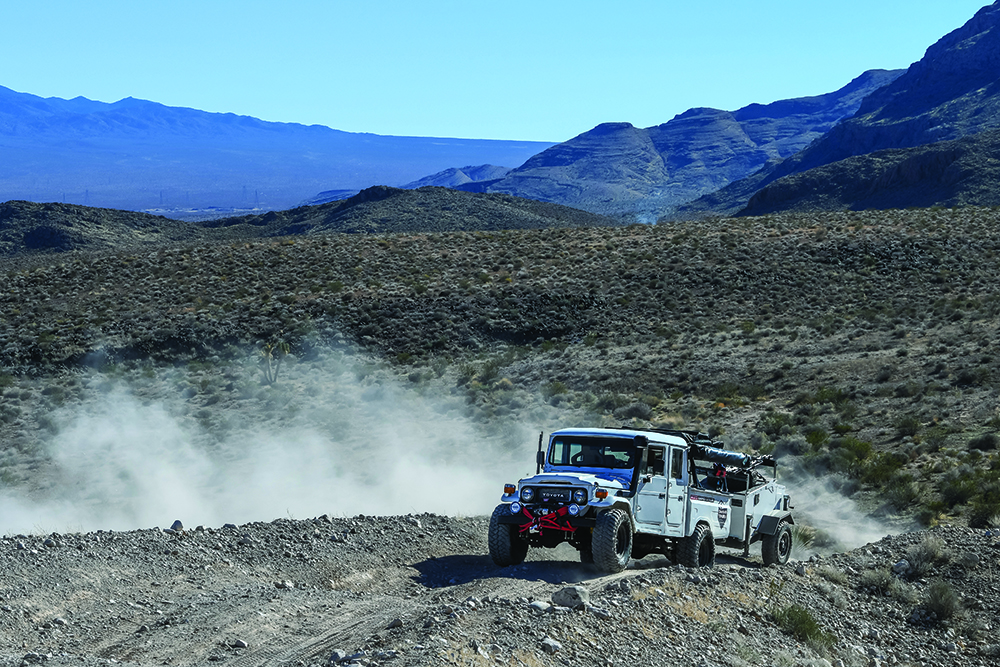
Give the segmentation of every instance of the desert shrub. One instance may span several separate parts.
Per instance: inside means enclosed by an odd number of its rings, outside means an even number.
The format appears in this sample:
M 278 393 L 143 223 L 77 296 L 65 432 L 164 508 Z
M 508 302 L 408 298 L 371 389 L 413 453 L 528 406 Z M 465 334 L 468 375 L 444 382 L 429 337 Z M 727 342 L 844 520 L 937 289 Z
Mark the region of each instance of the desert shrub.
M 993 433 L 986 433 L 969 441 L 968 445 L 970 449 L 982 451 L 997 450 L 1000 439 L 997 435 Z
M 923 440 L 927 445 L 929 451 L 934 452 L 938 451 L 945 443 L 947 438 L 948 430 L 940 426 L 936 426 L 927 430 L 923 436 Z
M 933 536 L 925 536 L 922 540 L 908 549 L 905 558 L 910 566 L 908 573 L 909 578 L 921 578 L 927 575 L 937 563 L 947 561 L 949 557 L 945 550 L 942 540 Z
M 802 455 L 809 451 L 809 446 L 805 438 L 799 434 L 790 434 L 782 436 L 776 440 L 774 451 L 776 455 L 788 454 L 795 455 Z
M 813 450 L 818 450 L 828 443 L 830 439 L 829 434 L 821 427 L 815 426 L 806 431 L 805 437 L 807 442 L 809 443 Z
M 1000 484 L 995 482 L 985 486 L 974 500 L 968 515 L 969 526 L 973 528 L 987 528 L 995 526 L 1000 522 Z
M 803 524 L 792 524 L 792 540 L 793 550 L 792 555 L 800 559 L 809 552 L 816 538 L 817 530 L 810 526 Z
M 865 484 L 876 485 L 884 485 L 903 466 L 906 460 L 904 456 L 896 453 L 879 452 L 858 462 L 853 469 L 853 475 Z
M 779 435 L 783 427 L 791 425 L 791 415 L 784 413 L 772 412 L 768 412 L 761 417 L 758 427 L 761 431 L 769 436 L 775 436 Z
M 775 623 L 786 633 L 817 648 L 827 648 L 835 642 L 835 636 L 824 631 L 808 609 L 798 604 L 792 604 L 776 609 L 770 613 Z
M 652 416 L 653 412 L 652 408 L 648 404 L 638 401 L 625 406 L 615 409 L 613 414 L 616 419 L 629 419 L 636 418 L 645 420 L 649 420 Z
M 935 579 L 926 587 L 923 607 L 926 611 L 933 614 L 938 621 L 947 621 L 958 615 L 962 609 L 958 594 L 950 584 L 940 579 Z
M 967 465 L 963 465 L 946 472 L 940 484 L 940 490 L 942 498 L 949 508 L 966 503 L 975 496 L 978 490 L 976 476 L 971 467 Z
M 919 419 L 913 416 L 905 416 L 896 421 L 896 432 L 900 437 L 913 436 L 917 434 L 921 428 L 921 424 Z
M 859 585 L 861 589 L 873 594 L 889 597 L 901 602 L 912 603 L 916 601 L 916 597 L 912 588 L 893 575 L 888 569 L 883 568 L 876 570 L 866 570 L 860 577 Z
M 930 500 L 923 504 L 919 509 L 917 513 L 917 519 L 921 525 L 927 526 L 931 527 L 937 525 L 943 514 L 948 509 L 947 504 L 939 500 Z
M 862 460 L 868 457 L 872 453 L 873 449 L 871 442 L 861 440 L 853 436 L 847 436 L 835 440 L 832 444 L 833 447 L 840 449 L 850 454 L 850 458 L 854 460 Z
M 496 358 L 492 358 L 485 361 L 480 367 L 477 376 L 480 382 L 487 383 L 497 378 L 502 367 L 502 361 Z
M 920 490 L 912 475 L 906 473 L 896 472 L 889 481 L 886 496 L 889 503 L 897 509 L 903 509 L 915 503 L 920 498 Z
M 847 584 L 849 580 L 846 574 L 836 567 L 829 565 L 823 565 L 815 570 L 818 575 L 831 582 L 843 586 Z
M 553 381 L 543 385 L 541 389 L 541 394 L 545 399 L 549 399 L 554 396 L 567 393 L 569 391 L 567 386 L 562 381 Z
M 595 407 L 606 412 L 610 412 L 629 403 L 629 399 L 627 396 L 620 394 L 608 393 L 600 395 L 595 403 Z

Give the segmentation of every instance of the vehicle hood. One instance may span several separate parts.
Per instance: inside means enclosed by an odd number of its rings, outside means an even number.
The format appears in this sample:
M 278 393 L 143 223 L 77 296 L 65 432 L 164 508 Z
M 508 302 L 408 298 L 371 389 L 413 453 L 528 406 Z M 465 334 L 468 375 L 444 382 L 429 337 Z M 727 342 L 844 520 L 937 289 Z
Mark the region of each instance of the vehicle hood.
M 626 489 L 631 484 L 632 470 L 583 469 L 575 467 L 571 472 L 556 470 L 539 474 L 519 481 L 521 485 L 528 485 L 569 483 L 576 485 L 596 485 L 602 487 L 616 489 Z

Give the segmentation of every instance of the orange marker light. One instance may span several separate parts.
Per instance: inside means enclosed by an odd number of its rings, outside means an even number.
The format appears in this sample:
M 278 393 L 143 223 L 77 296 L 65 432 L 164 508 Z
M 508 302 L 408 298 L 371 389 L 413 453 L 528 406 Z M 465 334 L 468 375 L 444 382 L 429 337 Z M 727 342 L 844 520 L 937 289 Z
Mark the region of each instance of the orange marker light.
M 516 491 L 516 485 L 512 484 L 504 484 L 504 495 L 513 495 Z
M 603 500 L 608 496 L 608 491 L 605 489 L 598 489 L 595 493 L 595 497 L 598 499 Z

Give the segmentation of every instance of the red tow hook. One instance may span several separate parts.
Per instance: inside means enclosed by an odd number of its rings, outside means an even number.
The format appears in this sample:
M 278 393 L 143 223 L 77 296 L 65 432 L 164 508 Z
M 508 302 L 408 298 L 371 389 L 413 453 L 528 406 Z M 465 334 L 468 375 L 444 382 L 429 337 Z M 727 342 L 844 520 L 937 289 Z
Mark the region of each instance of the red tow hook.
M 567 507 L 561 507 L 557 510 L 535 518 L 526 508 L 522 508 L 522 514 L 529 518 L 529 521 L 519 526 L 519 533 L 530 532 L 533 528 L 537 528 L 540 533 L 545 530 L 558 530 L 566 532 L 575 532 L 576 528 L 569 525 L 565 518 L 568 513 Z

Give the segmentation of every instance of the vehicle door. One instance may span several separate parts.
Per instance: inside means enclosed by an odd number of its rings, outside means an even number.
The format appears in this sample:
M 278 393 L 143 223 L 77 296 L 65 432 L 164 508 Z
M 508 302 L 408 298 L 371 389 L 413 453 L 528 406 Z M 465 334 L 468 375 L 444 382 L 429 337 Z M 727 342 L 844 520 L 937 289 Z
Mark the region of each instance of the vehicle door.
M 667 483 L 665 468 L 665 447 L 650 444 L 647 452 L 646 467 L 641 477 L 638 491 L 635 517 L 637 522 L 642 524 L 645 529 L 652 532 L 662 532 L 662 528 L 665 518 Z
M 688 486 L 688 473 L 687 448 L 670 446 L 667 453 L 668 465 L 666 478 L 667 486 L 666 518 L 668 534 L 683 534 Z

